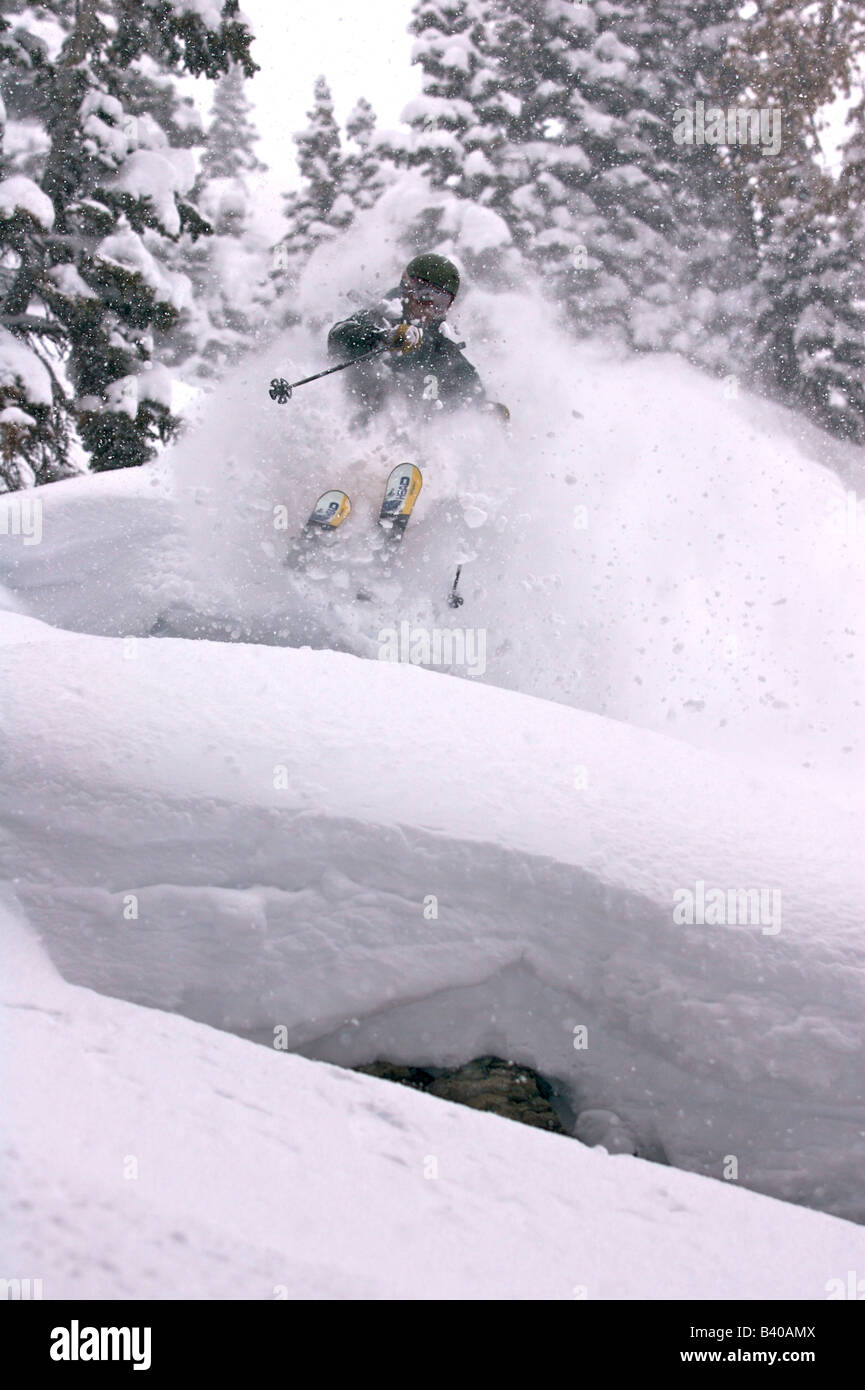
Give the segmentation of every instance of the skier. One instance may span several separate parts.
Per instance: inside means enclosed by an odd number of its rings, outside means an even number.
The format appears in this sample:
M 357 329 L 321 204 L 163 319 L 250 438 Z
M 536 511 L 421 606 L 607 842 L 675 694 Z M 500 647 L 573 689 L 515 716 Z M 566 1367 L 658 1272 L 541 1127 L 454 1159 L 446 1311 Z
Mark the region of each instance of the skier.
M 510 417 L 506 406 L 488 400 L 476 369 L 465 357 L 446 324 L 446 315 L 459 289 L 460 277 L 456 266 L 444 256 L 428 252 L 414 258 L 405 269 L 399 286 L 388 292 L 377 308 L 365 309 L 334 325 L 328 336 L 329 355 L 350 361 L 378 347 L 388 347 L 388 353 L 368 362 L 359 363 L 348 386 L 361 404 L 360 423 L 366 423 L 390 396 L 399 396 L 427 414 L 444 408 L 477 405 L 494 412 L 506 422 Z
M 456 266 L 442 255 L 427 253 L 415 257 L 406 267 L 399 286 L 388 293 L 378 307 L 364 310 L 336 324 L 328 333 L 328 353 L 340 359 L 336 365 L 292 383 L 278 376 L 271 380 L 269 395 L 281 405 L 289 401 L 295 389 L 350 367 L 352 376 L 351 389 L 362 405 L 358 424 L 366 424 L 390 396 L 398 396 L 426 415 L 449 406 L 479 405 L 507 424 L 511 416 L 506 406 L 488 399 L 479 376 L 446 326 L 446 316 L 461 282 Z M 378 521 L 389 536 L 386 559 L 401 540 L 424 482 L 417 463 L 401 462 L 389 472 Z M 304 543 L 312 534 L 337 531 L 353 508 L 348 493 L 333 488 L 319 497 L 304 529 Z M 464 603 L 457 591 L 463 566 L 459 564 L 446 601 L 454 609 Z M 293 548 L 285 561 L 293 565 L 308 550 Z M 370 596 L 359 590 L 358 599 Z

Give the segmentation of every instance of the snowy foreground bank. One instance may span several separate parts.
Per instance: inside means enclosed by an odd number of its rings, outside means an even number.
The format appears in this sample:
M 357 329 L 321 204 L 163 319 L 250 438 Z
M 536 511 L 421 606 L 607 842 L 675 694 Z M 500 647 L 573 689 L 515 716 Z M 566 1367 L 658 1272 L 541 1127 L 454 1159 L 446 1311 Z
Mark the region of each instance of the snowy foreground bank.
M 3 688 L 8 806 L 3 818 L 4 872 L 62 974 L 78 984 L 268 1041 L 278 1027 L 291 1049 L 345 1065 L 375 1059 L 446 1065 L 489 1052 L 533 1066 L 560 1084 L 575 1110 L 614 1109 L 634 1131 L 640 1154 L 719 1178 L 732 1155 L 740 1184 L 861 1221 L 863 958 L 854 808 L 842 797 L 802 789 L 803 773 L 769 777 L 660 736 L 555 704 L 401 665 L 324 652 L 155 639 L 128 641 L 60 633 L 29 618 L 6 613 Z M 763 888 L 766 913 L 754 922 L 690 925 L 676 905 L 704 891 Z
M 485 381 L 514 411 L 507 437 L 479 419 L 444 420 L 421 441 L 424 489 L 397 563 L 386 573 L 374 553 L 381 486 L 393 463 L 414 455 L 399 432 L 355 439 L 341 393 L 313 387 L 282 410 L 266 397 L 271 375 L 299 376 L 323 360 L 323 337 L 300 329 L 225 379 L 190 432 L 153 467 L 73 480 L 0 500 L 0 771 L 0 874 L 8 883 L 3 923 L 4 1144 L 12 1192 L 9 1273 L 43 1279 L 46 1296 L 357 1297 L 821 1298 L 865 1264 L 863 1045 L 861 826 L 860 502 L 849 489 L 862 460 L 783 411 L 668 360 L 624 360 L 569 342 L 529 296 L 469 292 L 464 313 Z M 374 1060 L 447 1068 L 487 1054 L 535 1067 L 556 1089 L 564 1117 L 615 1111 L 640 1157 L 618 1156 L 340 1069 Z M 429 670 L 383 660 L 406 627 L 429 635 L 458 621 L 445 599 L 457 560 L 463 560 L 465 654 Z M 355 505 L 342 534 L 304 572 L 281 563 L 319 490 L 346 486 Z M 323 293 L 334 317 L 352 268 L 334 263 Z
M 865 1260 L 865 1231 L 847 1222 L 633 1158 L 620 1156 L 302 1058 L 277 1054 L 191 1022 L 96 995 L 60 980 L 30 932 L 3 907 L 4 979 L 0 1012 L 8 1141 L 4 1145 L 4 1266 L 23 1278 L 41 1278 L 45 1298 L 438 1298 L 651 1299 L 677 1298 L 822 1299 Z M 9 1086 L 21 1072 L 39 1083 Z

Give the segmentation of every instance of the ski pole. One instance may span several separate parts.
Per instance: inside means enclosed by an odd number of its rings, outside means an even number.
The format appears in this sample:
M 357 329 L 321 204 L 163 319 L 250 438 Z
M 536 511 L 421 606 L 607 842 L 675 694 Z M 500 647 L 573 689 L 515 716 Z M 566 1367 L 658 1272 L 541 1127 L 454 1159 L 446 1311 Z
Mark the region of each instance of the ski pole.
M 354 364 L 384 353 L 389 350 L 388 345 L 371 349 L 355 358 L 324 370 L 294 383 L 289 383 L 283 378 L 273 378 L 270 384 L 269 394 L 271 398 L 280 404 L 286 403 L 290 400 L 294 390 L 298 387 L 344 369 Z
M 449 606 L 456 608 L 462 605 L 464 601 L 463 597 L 457 593 L 457 588 L 461 574 L 462 564 L 457 566 L 455 577 L 448 599 Z

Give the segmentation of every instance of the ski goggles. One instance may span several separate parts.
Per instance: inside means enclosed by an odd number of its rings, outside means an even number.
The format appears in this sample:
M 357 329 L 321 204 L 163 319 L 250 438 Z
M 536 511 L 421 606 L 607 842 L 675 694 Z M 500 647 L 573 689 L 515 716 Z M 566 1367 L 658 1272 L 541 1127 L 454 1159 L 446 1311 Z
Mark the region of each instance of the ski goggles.
M 418 303 L 427 306 L 444 315 L 454 300 L 454 296 L 449 292 L 439 289 L 424 281 L 411 277 L 405 277 L 402 282 L 403 296 L 412 298 Z

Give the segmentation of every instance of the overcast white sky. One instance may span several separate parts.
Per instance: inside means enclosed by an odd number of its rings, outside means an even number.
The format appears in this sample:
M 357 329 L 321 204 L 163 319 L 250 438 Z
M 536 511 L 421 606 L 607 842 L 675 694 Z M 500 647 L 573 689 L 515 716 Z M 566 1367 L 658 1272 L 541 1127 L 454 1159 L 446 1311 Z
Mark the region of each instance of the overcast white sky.
M 410 57 L 413 38 L 407 31 L 413 0 L 311 0 L 301 5 L 295 0 L 243 0 L 242 9 L 249 19 L 256 37 L 251 52 L 260 69 L 248 86 L 261 139 L 257 153 L 270 167 L 266 212 L 268 225 L 277 237 L 282 229 L 280 192 L 298 183 L 293 133 L 305 126 L 315 78 L 322 73 L 328 78 L 334 95 L 337 120 L 343 121 L 360 95 L 371 101 L 383 128 L 397 126 L 402 109 L 420 90 L 420 69 L 411 67 Z

